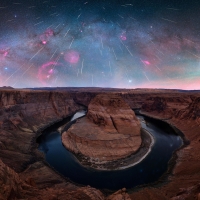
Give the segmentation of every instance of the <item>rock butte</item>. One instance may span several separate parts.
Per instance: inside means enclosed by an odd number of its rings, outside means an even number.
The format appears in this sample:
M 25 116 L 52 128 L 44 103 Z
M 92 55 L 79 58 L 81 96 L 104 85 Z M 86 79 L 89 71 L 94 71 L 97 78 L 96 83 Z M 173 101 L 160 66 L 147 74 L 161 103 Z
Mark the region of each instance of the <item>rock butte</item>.
M 101 94 L 92 99 L 88 107 L 88 112 L 86 117 L 76 120 L 78 121 L 74 124 L 66 131 L 62 135 L 62 141 L 65 147 L 76 154 L 80 153 L 85 156 L 90 157 L 92 162 L 98 163 L 106 161 L 111 161 L 119 159 L 126 157 L 135 152 L 140 148 L 141 142 L 141 135 L 140 131 L 141 127 L 139 122 L 130 106 L 123 100 L 121 96 L 114 94 Z
M 26 89 L 12 89 L 4 87 L 0 89 L 0 199 L 5 200 L 9 199 L 48 200 L 54 199 L 87 200 L 128 200 L 132 199 L 153 200 L 176 200 L 183 199 L 188 200 L 200 198 L 200 136 L 199 132 L 200 128 L 200 91 L 165 90 L 159 89 L 123 89 L 101 88 L 47 88 L 42 91 Z M 151 117 L 163 120 L 173 125 L 182 131 L 185 137 L 190 142 L 183 148 L 179 149 L 176 153 L 177 157 L 166 179 L 163 179 L 152 187 L 148 186 L 135 190 L 130 190 L 128 195 L 124 189 L 110 195 L 104 194 L 97 189 L 90 187 L 82 187 L 65 179 L 44 163 L 44 157 L 37 149 L 36 138 L 41 134 L 39 130 L 43 129 L 64 118 L 71 115 L 89 105 L 91 100 L 97 95 L 103 92 L 107 94 L 115 93 L 121 96 L 128 104 L 133 109 L 138 109 L 144 114 Z

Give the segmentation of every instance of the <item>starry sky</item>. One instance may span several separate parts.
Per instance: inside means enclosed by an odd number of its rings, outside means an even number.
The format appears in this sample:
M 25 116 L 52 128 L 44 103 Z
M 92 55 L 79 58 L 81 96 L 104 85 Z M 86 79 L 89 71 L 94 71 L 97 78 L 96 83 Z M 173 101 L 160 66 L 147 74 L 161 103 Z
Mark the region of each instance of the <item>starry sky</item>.
M 103 87 L 126 88 L 162 88 L 185 89 L 200 89 L 200 0 L 195 0 L 117 0 L 51 0 L 0 0 L 0 86 L 10 86 L 18 88 L 35 87 Z

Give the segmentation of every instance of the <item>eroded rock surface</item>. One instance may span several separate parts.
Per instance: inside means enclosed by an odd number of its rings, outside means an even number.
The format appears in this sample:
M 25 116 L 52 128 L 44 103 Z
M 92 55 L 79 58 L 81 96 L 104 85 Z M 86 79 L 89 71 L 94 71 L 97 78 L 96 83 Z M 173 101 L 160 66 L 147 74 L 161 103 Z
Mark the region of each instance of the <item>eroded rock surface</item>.
M 69 93 L 55 93 L 46 91 L 14 90 L 4 90 L 1 92 L 0 90 L 0 157 L 4 163 L 16 170 L 17 172 L 21 172 L 28 164 L 33 162 L 37 156 L 36 145 L 36 138 L 38 135 L 38 131 L 45 128 L 54 123 L 61 120 L 66 117 L 76 112 L 80 107 L 73 100 Z
M 72 115 L 82 107 L 76 104 L 70 94 L 71 93 L 65 92 L 36 91 L 26 90 L 0 90 L 0 200 L 18 199 L 41 200 L 65 199 L 67 198 L 73 200 L 81 199 L 92 200 L 104 200 L 104 196 L 100 191 L 90 187 L 78 187 L 68 182 L 45 164 L 43 155 L 37 150 L 36 138 L 40 135 L 39 131 L 64 118 Z
M 130 90 L 119 89 L 85 88 L 60 88 L 49 91 L 19 90 L 4 88 L 0 90 L 0 199 L 27 199 L 32 200 L 59 199 L 82 200 L 129 199 L 156 200 L 183 199 L 187 200 L 196 199 L 200 200 L 200 161 L 200 119 L 199 115 L 200 101 L 200 91 L 189 91 L 142 89 Z M 114 93 L 121 96 L 128 104 L 133 109 L 141 109 L 141 112 L 151 117 L 164 120 L 181 130 L 189 142 L 187 146 L 177 151 L 177 158 L 173 170 L 169 172 L 169 177 L 153 187 L 148 186 L 134 191 L 129 191 L 129 195 L 121 190 L 107 197 L 98 190 L 91 187 L 81 187 L 71 183 L 59 175 L 55 171 L 45 164 L 44 157 L 37 151 L 36 139 L 38 136 L 38 130 L 42 129 L 72 114 L 81 108 L 80 105 L 88 106 L 92 98 L 103 92 L 107 94 Z
M 80 119 L 65 132 L 62 135 L 62 141 L 65 147 L 71 151 L 77 154 L 81 153 L 81 154 L 90 158 L 96 163 L 101 162 L 115 160 L 125 157 L 137 151 L 141 144 L 140 122 L 138 120 L 128 104 L 118 95 L 110 94 L 100 94 L 95 97 L 91 102 L 88 107 L 88 112 L 85 118 Z
M 77 187 L 70 183 L 66 184 L 64 180 L 49 169 L 46 166 L 46 170 L 42 170 L 42 164 L 41 163 L 34 166 L 35 168 L 32 169 L 31 172 L 35 172 L 34 174 L 19 174 L 7 166 L 0 160 L 0 200 L 24 199 L 33 200 L 52 200 L 59 199 L 82 200 L 103 200 L 105 199 L 104 195 L 100 191 L 90 187 Z M 43 184 L 37 182 L 37 178 L 42 180 Z M 46 180 L 46 188 L 44 186 Z M 52 181 L 48 182 L 50 178 Z M 37 176 L 36 172 L 39 173 Z M 43 168 L 45 168 L 44 164 Z
M 106 200 L 131 200 L 130 196 L 128 196 L 130 195 L 126 193 L 126 188 L 122 188 L 124 189 L 119 190 L 113 194 L 109 196 Z

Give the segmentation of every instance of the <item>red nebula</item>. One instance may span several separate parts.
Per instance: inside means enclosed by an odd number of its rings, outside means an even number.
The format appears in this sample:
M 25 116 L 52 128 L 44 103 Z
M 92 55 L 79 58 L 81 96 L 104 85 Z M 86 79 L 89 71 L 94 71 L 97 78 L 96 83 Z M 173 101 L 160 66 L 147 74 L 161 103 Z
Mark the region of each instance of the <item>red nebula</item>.
M 121 35 L 120 37 L 122 41 L 123 39 L 123 41 L 127 39 L 125 35 Z
M 121 36 L 120 34 L 120 39 L 124 41 L 127 40 L 126 33 L 127 32 L 122 32 Z
M 150 62 L 148 61 L 144 61 L 145 64 L 150 65 Z
M 45 45 L 54 34 L 53 30 L 49 29 L 47 29 L 41 36 L 40 34 L 40 38 L 41 42 Z
M 5 58 L 8 54 L 8 51 L 5 51 L 3 55 L 4 55 Z
M 8 54 L 8 50 L 0 50 L 0 54 L 4 56 L 5 58 Z
M 50 69 L 49 72 L 51 75 L 53 73 L 53 69 Z
M 75 64 L 79 62 L 80 57 L 79 53 L 73 50 L 70 50 L 66 52 L 64 56 L 65 61 L 66 61 L 72 64 Z
M 58 72 L 55 68 L 59 66 L 63 66 L 61 65 L 63 64 L 55 62 L 51 61 L 52 62 L 48 62 L 44 64 L 39 68 L 38 73 L 38 77 L 41 83 L 45 84 L 43 85 L 51 84 L 55 78 L 55 76 Z
M 8 50 L 3 50 L 5 49 L 1 50 L 0 48 L 0 61 L 1 61 L 5 60 L 5 56 L 6 58 L 9 52 Z
M 150 65 L 151 63 L 150 62 L 145 60 L 146 61 L 141 61 L 146 65 Z

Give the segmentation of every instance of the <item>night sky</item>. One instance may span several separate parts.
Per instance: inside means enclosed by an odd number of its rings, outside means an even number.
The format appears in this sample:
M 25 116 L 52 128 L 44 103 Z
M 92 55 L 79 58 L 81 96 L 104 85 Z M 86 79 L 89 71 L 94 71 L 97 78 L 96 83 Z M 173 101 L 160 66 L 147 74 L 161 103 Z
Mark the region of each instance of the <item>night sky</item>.
M 129 88 L 163 88 L 186 89 L 200 89 L 200 1 L 174 0 L 98 0 L 49 0 L 45 1 L 41 0 L 0 0 L 0 86 L 10 86 L 18 88 L 33 87 L 106 87 Z

